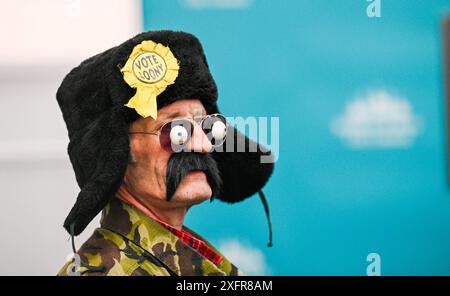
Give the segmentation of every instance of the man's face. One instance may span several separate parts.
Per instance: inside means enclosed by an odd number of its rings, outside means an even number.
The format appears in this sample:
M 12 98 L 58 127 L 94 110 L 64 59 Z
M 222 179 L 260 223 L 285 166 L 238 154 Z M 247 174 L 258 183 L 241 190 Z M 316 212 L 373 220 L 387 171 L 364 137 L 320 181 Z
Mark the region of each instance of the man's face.
M 142 134 L 130 134 L 130 147 L 131 159 L 126 171 L 126 185 L 129 192 L 138 199 L 153 206 L 165 208 L 184 207 L 200 203 L 212 197 L 212 189 L 208 183 L 206 174 L 201 171 L 190 171 L 182 180 L 171 199 L 167 202 L 166 185 L 166 174 L 168 161 L 173 152 L 165 150 L 161 145 L 158 135 Z M 189 99 L 177 101 L 160 109 L 156 121 L 150 117 L 137 120 L 130 125 L 129 132 L 136 132 L 157 133 L 162 125 L 174 119 L 181 118 L 189 119 L 194 125 L 194 129 L 192 135 L 187 144 L 187 148 L 191 151 L 204 154 L 208 153 L 213 149 L 212 145 L 199 125 L 194 121 L 194 117 L 202 116 L 206 115 L 206 111 L 199 100 Z

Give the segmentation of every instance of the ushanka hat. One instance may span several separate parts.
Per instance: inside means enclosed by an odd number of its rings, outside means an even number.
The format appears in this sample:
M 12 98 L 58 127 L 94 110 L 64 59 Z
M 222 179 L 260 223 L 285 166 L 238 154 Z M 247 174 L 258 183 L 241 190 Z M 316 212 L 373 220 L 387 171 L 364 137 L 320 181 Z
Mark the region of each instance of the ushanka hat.
M 120 45 L 87 59 L 66 76 L 58 90 L 56 97 L 67 126 L 69 139 L 68 152 L 80 190 L 75 204 L 64 222 L 64 227 L 73 235 L 79 235 L 94 217 L 101 211 L 115 194 L 123 181 L 130 153 L 128 130 L 130 123 L 142 117 L 151 116 L 155 119 L 157 110 L 178 100 L 190 98 L 195 98 L 200 100 L 208 114 L 218 113 L 217 98 L 217 88 L 208 66 L 201 44 L 195 36 L 184 32 L 164 31 L 149 31 L 140 34 Z M 273 162 L 261 163 L 261 155 L 270 156 L 270 151 L 258 145 L 256 152 L 249 152 L 248 146 L 256 144 L 230 126 L 235 141 L 226 141 L 224 145 L 235 145 L 243 140 L 246 146 L 245 152 L 239 152 L 235 149 L 224 148 L 224 152 L 211 153 L 218 165 L 222 180 L 222 189 L 216 198 L 229 203 L 239 202 L 259 192 L 268 215 L 267 204 L 261 190 L 269 178 L 273 170 Z

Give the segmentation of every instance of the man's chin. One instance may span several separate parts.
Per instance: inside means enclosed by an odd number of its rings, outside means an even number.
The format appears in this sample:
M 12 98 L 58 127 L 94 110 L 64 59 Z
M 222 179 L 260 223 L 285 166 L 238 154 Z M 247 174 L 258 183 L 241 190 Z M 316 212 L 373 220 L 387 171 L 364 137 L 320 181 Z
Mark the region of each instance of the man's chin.
M 205 173 L 201 171 L 192 171 L 187 174 L 181 182 L 174 194 L 171 200 L 173 202 L 182 202 L 188 204 L 194 205 L 210 199 L 212 195 L 212 189 L 208 183 L 207 178 Z
M 177 204 L 181 204 L 189 206 L 190 205 L 194 205 L 199 204 L 205 201 L 210 199 L 212 195 L 210 190 L 209 189 L 209 194 L 206 190 L 200 192 L 187 189 L 184 190 L 180 189 L 182 190 L 177 190 L 173 197 L 169 202 L 170 203 Z

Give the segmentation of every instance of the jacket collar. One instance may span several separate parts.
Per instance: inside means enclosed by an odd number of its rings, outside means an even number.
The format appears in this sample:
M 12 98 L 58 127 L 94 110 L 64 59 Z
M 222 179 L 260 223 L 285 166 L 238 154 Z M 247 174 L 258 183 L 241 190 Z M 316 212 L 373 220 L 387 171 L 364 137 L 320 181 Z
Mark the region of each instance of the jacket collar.
M 105 208 L 102 213 L 101 224 L 102 227 L 119 234 L 131 241 L 155 257 L 174 273 L 178 275 L 238 275 L 239 271 L 225 256 L 218 265 L 216 265 L 191 248 L 175 235 L 157 222 L 133 206 L 117 199 L 113 198 Z M 188 232 L 195 237 L 203 241 L 218 253 L 224 256 L 214 248 L 210 243 L 190 229 L 183 226 L 183 230 Z

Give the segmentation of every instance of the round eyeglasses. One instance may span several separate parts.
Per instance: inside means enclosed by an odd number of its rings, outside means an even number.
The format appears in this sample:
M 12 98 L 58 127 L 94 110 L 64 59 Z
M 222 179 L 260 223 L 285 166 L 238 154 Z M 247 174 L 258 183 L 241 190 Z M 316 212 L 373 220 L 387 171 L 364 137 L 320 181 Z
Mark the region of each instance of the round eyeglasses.
M 129 134 L 146 134 L 159 136 L 160 146 L 167 151 L 179 152 L 184 149 L 192 136 L 194 129 L 194 125 L 192 121 L 188 119 L 182 118 L 180 119 L 175 119 L 164 124 L 161 127 L 157 132 L 129 132 Z M 198 122 L 203 131 L 214 148 L 220 146 L 225 142 L 227 131 L 227 122 L 224 116 L 220 114 L 212 114 L 204 117 Z

